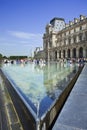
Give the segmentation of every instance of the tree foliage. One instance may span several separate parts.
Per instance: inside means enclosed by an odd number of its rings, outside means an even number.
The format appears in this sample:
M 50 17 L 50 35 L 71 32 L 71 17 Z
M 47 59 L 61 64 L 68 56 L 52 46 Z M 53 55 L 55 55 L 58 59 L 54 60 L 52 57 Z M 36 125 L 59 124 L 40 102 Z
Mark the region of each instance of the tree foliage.
M 24 59 L 28 57 L 26 56 L 10 56 L 9 59 L 15 59 L 13 60 L 18 59 L 21 60 L 19 59 Z
M 2 59 L 2 57 L 3 57 L 1 53 L 0 54 L 0 59 Z

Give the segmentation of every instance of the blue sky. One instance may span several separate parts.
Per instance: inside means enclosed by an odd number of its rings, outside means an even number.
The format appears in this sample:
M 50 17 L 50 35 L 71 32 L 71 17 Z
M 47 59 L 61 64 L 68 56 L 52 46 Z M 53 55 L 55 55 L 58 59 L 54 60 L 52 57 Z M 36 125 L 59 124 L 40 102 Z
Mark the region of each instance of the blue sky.
M 57 17 L 59 17 L 64 18 L 66 23 L 73 20 L 75 18 L 79 18 L 79 15 L 82 14 L 87 16 L 87 0 L 0 0 L 0 53 L 7 56 L 14 55 L 25 55 L 30 56 L 32 51 L 36 48 L 34 47 L 43 46 L 43 38 L 42 40 L 43 35 L 45 32 L 45 28 L 46 24 L 48 24 L 52 18 Z

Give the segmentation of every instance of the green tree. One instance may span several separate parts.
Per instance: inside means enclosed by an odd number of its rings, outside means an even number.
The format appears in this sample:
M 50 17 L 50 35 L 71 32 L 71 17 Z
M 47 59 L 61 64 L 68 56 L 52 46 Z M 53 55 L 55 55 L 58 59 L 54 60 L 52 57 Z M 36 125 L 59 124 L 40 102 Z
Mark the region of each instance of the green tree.
M 1 53 L 0 54 L 0 59 L 2 59 L 2 57 L 3 57 Z

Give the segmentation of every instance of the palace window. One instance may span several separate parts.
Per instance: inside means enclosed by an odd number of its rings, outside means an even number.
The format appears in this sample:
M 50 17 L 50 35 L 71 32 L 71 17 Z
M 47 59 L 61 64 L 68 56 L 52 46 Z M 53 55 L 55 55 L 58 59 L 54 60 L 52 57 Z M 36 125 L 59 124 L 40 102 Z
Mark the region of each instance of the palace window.
M 75 36 L 73 40 L 75 44 L 76 41 L 76 37 Z
M 80 35 L 79 38 L 80 41 L 82 41 L 82 35 Z
M 71 39 L 69 37 L 68 42 L 69 46 L 71 43 Z
M 64 45 L 66 45 L 66 38 L 64 41 Z
M 80 26 L 80 30 L 82 30 L 82 26 Z
M 85 33 L 86 39 L 87 42 L 87 30 Z
M 76 32 L 76 28 L 74 28 L 74 34 Z

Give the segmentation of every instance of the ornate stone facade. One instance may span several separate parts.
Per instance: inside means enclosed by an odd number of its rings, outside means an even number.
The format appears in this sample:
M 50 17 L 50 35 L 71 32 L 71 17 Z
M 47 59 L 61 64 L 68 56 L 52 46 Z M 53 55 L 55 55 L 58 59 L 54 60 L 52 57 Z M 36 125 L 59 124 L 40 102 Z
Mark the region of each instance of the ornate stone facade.
M 65 58 L 87 58 L 87 17 L 82 15 L 81 14 L 79 18 L 74 18 L 74 21 L 69 21 L 69 24 L 66 24 L 64 20 L 65 19 L 59 18 L 55 18 L 50 21 L 50 25 L 49 23 L 46 27 L 46 31 L 44 35 L 43 36 L 43 45 L 45 56 L 45 60 L 48 61 L 54 61 L 54 60 L 56 61 L 62 58 L 62 59 Z
M 43 47 L 36 47 L 35 51 L 34 52 L 34 58 L 36 59 L 40 59 L 38 60 L 42 59 L 45 59 L 44 52 L 42 48 Z

